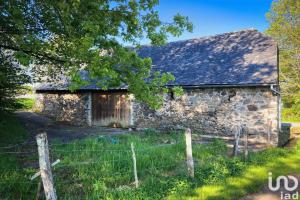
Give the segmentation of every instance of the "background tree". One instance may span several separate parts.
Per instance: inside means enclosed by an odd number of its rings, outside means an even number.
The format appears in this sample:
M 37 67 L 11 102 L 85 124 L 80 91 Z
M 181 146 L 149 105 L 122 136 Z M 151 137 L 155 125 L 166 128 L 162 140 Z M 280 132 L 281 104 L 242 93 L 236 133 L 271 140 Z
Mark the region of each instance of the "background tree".
M 70 89 L 74 90 L 83 85 L 87 85 L 91 79 L 101 88 L 118 87 L 124 84 L 128 85 L 128 89 L 139 100 L 147 103 L 154 108 L 158 108 L 162 102 L 162 92 L 168 91 L 164 85 L 175 78 L 171 74 L 151 73 L 151 59 L 147 58 L 143 59 L 138 56 L 132 48 L 128 48 L 123 45 L 126 44 L 138 48 L 142 39 L 147 39 L 154 45 L 160 45 L 165 43 L 169 35 L 180 36 L 185 30 L 192 31 L 192 26 L 187 17 L 176 14 L 171 22 L 162 22 L 155 8 L 158 4 L 158 0 L 81 0 L 77 1 L 57 0 L 0 0 L 0 48 L 13 50 L 17 59 L 24 65 L 34 64 L 33 71 L 41 77 L 49 77 L 53 80 L 63 73 L 70 77 L 73 83 Z M 89 71 L 89 79 L 84 79 L 79 75 L 81 70 Z M 175 93 L 181 90 L 175 87 Z
M 26 91 L 24 84 L 29 83 L 30 79 L 30 78 L 26 73 L 12 57 L 11 52 L 6 52 L 0 49 L 0 113 L 2 113 L 6 111 L 11 111 L 15 109 L 20 108 L 22 105 L 17 101 L 15 97 L 18 95 L 23 94 L 24 91 Z
M 279 64 L 281 72 L 280 76 L 284 106 L 285 108 L 289 108 L 282 114 L 287 115 L 295 115 L 289 118 L 296 118 L 300 119 L 300 0 L 279 0 L 273 2 L 270 12 L 266 15 L 270 23 L 270 27 L 268 28 L 267 33 L 273 37 L 278 41 L 280 53 Z

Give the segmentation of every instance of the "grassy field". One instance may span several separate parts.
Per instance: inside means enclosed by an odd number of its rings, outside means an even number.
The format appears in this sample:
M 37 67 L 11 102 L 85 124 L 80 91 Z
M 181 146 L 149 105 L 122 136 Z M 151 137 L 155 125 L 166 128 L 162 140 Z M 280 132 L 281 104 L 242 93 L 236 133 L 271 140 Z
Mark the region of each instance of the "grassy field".
M 270 149 L 257 153 L 250 153 L 249 161 L 245 162 L 242 158 L 229 158 L 227 154 L 228 150 L 222 141 L 216 140 L 209 145 L 193 144 L 193 154 L 195 161 L 195 179 L 188 178 L 185 162 L 185 145 L 182 133 L 159 134 L 153 131 L 110 137 L 108 136 L 97 137 L 80 140 L 65 144 L 58 141 L 51 143 L 50 150 L 52 160 L 61 159 L 61 163 L 53 168 L 55 185 L 59 199 L 138 199 L 226 199 L 230 200 L 239 198 L 248 193 L 259 191 L 261 187 L 267 183 L 267 175 L 270 170 L 276 175 L 299 173 L 300 159 L 300 146 L 290 149 Z M 36 173 L 37 161 L 37 156 L 35 143 L 11 149 L 0 148 L 0 199 L 34 199 L 39 179 L 30 182 L 29 177 Z M 16 129 L 18 123 L 13 116 L 7 118 L 6 127 L 15 130 L 1 137 L 2 148 L 4 145 L 19 143 L 25 140 L 27 133 L 20 127 Z M 137 157 L 137 167 L 140 186 L 137 190 L 134 185 L 132 157 L 130 143 L 134 144 Z M 4 153 L 6 152 L 24 152 L 20 153 Z M 7 126 L 10 122 L 15 126 Z M 11 143 L 9 138 L 14 138 Z
M 28 138 L 29 134 L 28 133 L 22 126 L 13 114 L 0 113 L 0 146 L 2 146 L 19 143 L 23 141 Z
M 294 106 L 296 107 L 288 108 L 283 108 L 282 113 L 282 120 L 285 122 L 300 122 L 300 109 L 299 105 L 298 107 Z
M 30 187 L 21 182 L 26 180 L 24 175 L 28 172 L 32 174 L 33 170 L 22 170 L 22 158 L 12 154 L 2 153 L 9 151 L 8 152 L 21 150 L 18 148 L 2 148 L 5 147 L 12 147 L 16 144 L 21 143 L 27 140 L 29 136 L 28 132 L 24 130 L 20 123 L 13 114 L 9 114 L 1 113 L 0 118 L 0 180 L 0 199 L 26 199 L 26 192 L 30 190 Z

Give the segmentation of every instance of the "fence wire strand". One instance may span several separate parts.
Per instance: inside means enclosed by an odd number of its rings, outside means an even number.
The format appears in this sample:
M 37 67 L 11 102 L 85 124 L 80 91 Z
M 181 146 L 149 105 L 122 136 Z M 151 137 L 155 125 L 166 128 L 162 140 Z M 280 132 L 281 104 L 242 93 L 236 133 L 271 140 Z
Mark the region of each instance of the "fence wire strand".
M 10 151 L 8 152 L 0 152 L 0 154 L 28 154 L 37 153 L 37 151 L 30 151 L 28 152 L 24 151 L 26 152 L 18 151 L 19 152 L 15 151 Z
M 133 186 L 133 163 L 130 145 L 128 143 L 128 148 L 122 144 L 122 149 L 114 148 L 102 146 L 97 144 L 85 145 L 81 145 L 71 141 L 66 143 L 53 144 L 49 142 L 49 153 L 52 161 L 60 158 L 61 162 L 55 166 L 51 167 L 53 176 L 54 184 L 60 185 L 63 184 L 80 184 L 82 183 L 91 185 L 98 180 L 106 180 L 111 181 L 112 177 L 117 176 L 121 176 L 125 181 L 121 184 L 116 183 L 116 188 L 111 189 L 117 189 L 124 186 Z M 164 176 L 170 176 L 174 175 L 173 172 L 176 168 L 182 168 L 183 164 L 186 160 L 181 160 L 184 156 L 184 152 L 182 149 L 182 144 L 176 140 L 176 143 L 158 144 L 146 147 L 138 144 L 135 146 L 135 150 L 137 162 L 137 173 L 140 179 L 143 179 L 143 176 L 151 176 L 155 177 Z M 35 141 L 25 141 L 25 142 L 10 146 L 0 147 L 0 154 L 31 156 L 36 153 L 36 158 L 38 158 L 37 145 Z M 39 168 L 28 167 L 12 169 L 14 168 L 2 170 L 0 166 L 0 171 L 6 173 L 21 172 L 23 176 L 19 180 L 0 181 L 0 184 L 37 184 L 40 180 L 40 176 L 32 181 L 23 181 L 25 175 L 26 180 L 39 171 Z M 89 176 L 89 170 L 96 170 L 99 164 L 100 174 L 96 174 Z M 174 152 L 173 159 L 165 160 L 170 155 L 169 150 Z M 91 168 L 83 168 L 88 170 L 78 171 L 82 169 L 82 168 L 79 166 L 91 166 Z M 61 177 L 61 174 L 70 171 L 70 173 L 65 176 Z M 38 164 L 38 159 L 31 163 Z M 35 151 L 27 150 L 34 147 Z M 96 157 L 100 157 L 105 157 L 101 159 L 95 159 Z M 105 170 L 106 163 L 109 168 Z M 79 172 L 84 175 L 80 177 Z M 19 148 L 24 150 L 24 151 L 17 149 Z M 165 173 L 168 171 L 173 173 Z M 105 169 L 102 174 L 101 175 L 103 169 Z

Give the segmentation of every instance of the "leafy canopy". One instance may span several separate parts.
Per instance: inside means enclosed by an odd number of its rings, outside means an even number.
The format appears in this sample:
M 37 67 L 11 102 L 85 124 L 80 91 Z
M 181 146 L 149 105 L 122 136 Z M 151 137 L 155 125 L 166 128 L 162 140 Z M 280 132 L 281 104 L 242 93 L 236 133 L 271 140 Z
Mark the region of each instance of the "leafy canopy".
M 162 93 L 167 91 L 166 84 L 175 78 L 172 74 L 151 73 L 151 58 L 140 58 L 132 48 L 124 47 L 125 43 L 138 49 L 141 39 L 148 39 L 152 45 L 160 45 L 165 44 L 169 35 L 179 36 L 185 31 L 192 31 L 193 26 L 186 17 L 176 14 L 171 22 L 162 22 L 155 8 L 158 4 L 158 0 L 75 0 L 71 1 L 63 0 L 1 0 L 0 9 L 0 48 L 13 50 L 17 59 L 24 65 L 34 64 L 32 70 L 40 82 L 45 77 L 49 80 L 56 81 L 64 74 L 71 78 L 73 83 L 70 89 L 74 90 L 90 82 L 82 79 L 79 72 L 85 70 L 89 72 L 90 79 L 97 80 L 97 85 L 104 89 L 115 88 L 125 84 L 138 100 L 146 102 L 153 108 L 158 108 L 162 102 Z M 174 88 L 175 92 L 180 92 L 180 88 Z
M 281 72 L 281 77 L 280 77 L 282 89 L 283 98 L 285 107 L 293 107 L 297 108 L 298 116 L 300 116 L 300 110 L 299 112 L 300 104 L 300 0 L 279 0 L 273 2 L 271 9 L 269 13 L 267 13 L 267 17 L 270 23 L 270 27 L 268 28 L 267 33 L 273 37 L 278 41 L 280 53 L 279 64 Z

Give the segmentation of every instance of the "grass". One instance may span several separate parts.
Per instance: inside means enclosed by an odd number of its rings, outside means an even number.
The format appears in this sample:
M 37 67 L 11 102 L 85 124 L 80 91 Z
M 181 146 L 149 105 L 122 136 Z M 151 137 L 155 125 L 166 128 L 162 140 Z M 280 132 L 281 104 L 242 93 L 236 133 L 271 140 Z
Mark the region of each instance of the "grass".
M 272 149 L 266 150 L 260 153 L 252 154 L 249 161 L 245 165 L 244 169 L 240 175 L 236 175 L 222 180 L 215 184 L 206 184 L 194 190 L 194 193 L 190 195 L 186 195 L 183 199 L 190 199 L 217 200 L 221 199 L 226 200 L 238 199 L 250 193 L 254 193 L 259 191 L 263 186 L 267 184 L 268 179 L 268 172 L 272 172 L 274 177 L 281 175 L 285 175 L 299 173 L 300 157 L 300 145 L 298 144 L 295 148 L 290 150 L 286 149 Z M 173 195 L 168 199 L 175 199 Z
M 35 103 L 35 99 L 31 98 L 19 98 L 18 97 L 17 102 L 20 103 L 20 110 L 31 110 L 33 107 Z
M 125 135 L 92 137 L 82 140 L 78 140 L 65 144 L 58 141 L 51 142 L 50 150 L 51 160 L 61 159 L 61 163 L 54 167 L 52 171 L 57 192 L 59 199 L 124 199 L 208 199 L 236 199 L 250 193 L 259 191 L 261 187 L 267 183 L 268 172 L 272 171 L 275 176 L 299 172 L 300 160 L 300 146 L 290 149 L 270 149 L 257 153 L 250 153 L 249 159 L 246 163 L 242 158 L 230 158 L 226 155 L 228 151 L 226 146 L 222 141 L 216 140 L 209 145 L 193 144 L 193 154 L 195 162 L 195 179 L 188 178 L 185 160 L 185 143 L 182 133 L 159 134 L 153 131 L 145 132 Z M 0 156 L 0 197 L 4 199 L 34 199 L 37 186 L 39 180 L 29 181 L 29 177 L 36 172 L 35 166 L 37 162 L 37 153 L 19 154 L 8 155 L 4 154 Z M 140 186 L 137 190 L 134 186 L 132 156 L 130 146 L 134 142 L 137 159 L 137 167 Z M 14 148 L 14 151 L 29 152 L 37 148 L 33 145 Z M 17 132 L 13 131 L 11 135 L 5 137 L 20 137 L 19 141 L 15 138 L 14 143 L 24 140 Z M 2 153 L 8 150 L 0 149 Z M 23 168 L 24 164 L 28 167 Z
M 9 113 L 1 113 L 0 116 L 0 146 L 6 146 L 6 145 L 19 143 L 23 141 L 28 138 L 29 134 L 28 133 L 22 126 L 15 116 L 13 114 Z
M 160 138 L 157 134 L 125 135 L 113 137 L 106 137 L 92 138 L 81 141 L 77 141 L 67 145 L 60 145 L 58 142 L 52 150 L 53 157 L 58 158 L 64 157 L 63 164 L 57 166 L 56 172 L 57 176 L 55 180 L 57 183 L 58 193 L 62 199 L 156 199 L 160 199 L 164 197 L 166 191 L 172 189 L 172 184 L 177 181 L 186 180 L 184 161 L 184 144 L 181 135 L 175 134 L 164 135 Z M 136 152 L 137 160 L 138 175 L 142 186 L 138 189 L 134 189 L 133 178 L 132 154 L 130 148 L 130 143 L 134 143 Z M 68 180 L 73 183 L 71 187 L 65 187 L 64 180 Z M 176 143 L 175 145 L 166 144 L 163 146 L 158 146 L 162 141 Z
M 283 108 L 282 113 L 282 120 L 285 122 L 300 122 L 300 106 L 294 106 L 296 107 L 288 108 Z
M 33 173 L 32 169 L 22 170 L 22 157 L 18 157 L 12 154 L 5 154 L 2 152 L 20 151 L 20 148 L 18 147 L 12 149 L 8 148 L 3 148 L 3 146 L 12 146 L 16 144 L 21 143 L 27 140 L 29 136 L 29 134 L 22 126 L 14 115 L 10 113 L 1 113 L 0 118 L 0 180 L 0 199 L 27 199 L 27 194 L 34 190 L 36 186 L 29 182 L 26 176 Z

